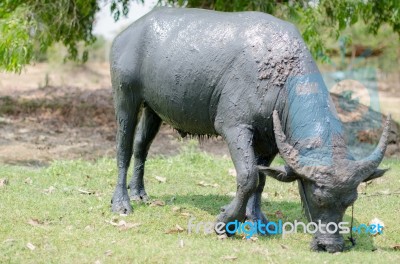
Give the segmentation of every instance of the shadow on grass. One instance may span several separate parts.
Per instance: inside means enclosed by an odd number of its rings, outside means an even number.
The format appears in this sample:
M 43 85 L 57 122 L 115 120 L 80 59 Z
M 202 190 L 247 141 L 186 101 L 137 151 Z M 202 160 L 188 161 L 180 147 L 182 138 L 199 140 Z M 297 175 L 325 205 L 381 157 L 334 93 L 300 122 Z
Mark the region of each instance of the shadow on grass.
M 168 195 L 156 197 L 152 197 L 165 201 L 167 205 L 174 205 L 184 207 L 194 207 L 206 212 L 217 217 L 221 207 L 228 204 L 232 201 L 233 197 L 221 195 L 211 195 Z M 280 201 L 263 201 L 262 206 L 263 212 L 267 215 L 268 220 L 277 222 L 281 219 L 284 222 L 292 222 L 296 220 L 308 223 L 302 209 L 300 202 Z M 377 249 L 374 244 L 374 238 L 368 234 L 364 233 L 359 234 L 353 232 L 353 236 L 356 240 L 356 246 L 349 249 L 351 244 L 349 240 L 350 234 L 344 234 L 343 236 L 346 242 L 346 251 L 365 251 L 369 252 L 374 251 Z M 259 240 L 272 239 L 282 241 L 281 235 L 272 235 L 268 236 L 259 236 Z M 348 211 L 343 220 L 349 222 L 349 227 L 350 229 L 351 211 Z M 359 226 L 361 224 L 355 217 L 353 220 L 353 226 Z M 242 239 L 239 235 L 233 239 Z M 386 249 L 382 249 L 380 250 L 390 251 L 390 248 Z M 310 238 L 309 242 L 311 242 L 312 236 L 310 234 Z M 278 216 L 278 211 L 283 214 Z

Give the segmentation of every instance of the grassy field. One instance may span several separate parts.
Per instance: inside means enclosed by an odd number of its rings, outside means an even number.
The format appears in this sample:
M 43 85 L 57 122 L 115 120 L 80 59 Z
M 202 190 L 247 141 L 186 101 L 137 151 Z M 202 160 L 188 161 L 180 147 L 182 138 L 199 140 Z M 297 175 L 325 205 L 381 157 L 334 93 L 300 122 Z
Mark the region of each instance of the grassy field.
M 382 167 L 391 167 L 386 176 L 363 188 L 354 208 L 355 224 L 367 223 L 376 216 L 385 223 L 384 235 L 374 237 L 364 234 L 356 234 L 358 245 L 348 252 L 332 254 L 311 252 L 308 247 L 312 236 L 300 233 L 283 238 L 279 236 L 259 237 L 253 240 L 244 240 L 238 235 L 231 239 L 220 240 L 213 234 L 188 234 L 187 228 L 189 217 L 196 217 L 195 222 L 215 220 L 220 207 L 228 203 L 235 189 L 235 178 L 228 173 L 233 166 L 229 158 L 218 158 L 199 152 L 189 146 L 180 155 L 166 158 L 159 157 L 148 160 L 145 178 L 147 190 L 153 200 L 151 204 L 134 204 L 134 213 L 128 216 L 117 215 L 110 212 L 110 202 L 116 178 L 115 160 L 102 159 L 93 164 L 85 161 L 59 161 L 46 168 L 36 168 L 0 165 L 0 223 L 0 263 L 218 263 L 226 262 L 249 263 L 312 263 L 400 263 L 400 254 L 393 247 L 400 242 L 400 230 L 398 223 L 400 212 L 399 193 L 400 187 L 400 160 L 385 160 Z M 295 219 L 305 221 L 302 211 L 296 183 L 281 183 L 268 178 L 264 196 L 263 209 L 271 220 L 295 221 Z M 351 210 L 347 210 L 345 220 L 350 221 Z

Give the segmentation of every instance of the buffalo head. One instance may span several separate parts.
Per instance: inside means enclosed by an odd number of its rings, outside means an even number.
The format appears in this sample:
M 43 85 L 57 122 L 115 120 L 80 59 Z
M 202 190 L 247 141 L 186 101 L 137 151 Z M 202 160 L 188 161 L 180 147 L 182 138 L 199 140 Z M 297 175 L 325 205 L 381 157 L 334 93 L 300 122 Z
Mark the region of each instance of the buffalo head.
M 287 182 L 298 180 L 299 184 L 299 190 L 308 220 L 316 223 L 319 222 L 325 227 L 315 233 L 311 246 L 312 250 L 333 252 L 342 251 L 344 247 L 344 239 L 340 233 L 332 227 L 326 231 L 326 224 L 333 222 L 337 224 L 342 221 L 345 212 L 348 207 L 354 203 L 357 198 L 357 188 L 360 183 L 374 179 L 383 175 L 387 170 L 377 169 L 384 155 L 388 142 L 388 137 L 390 125 L 390 116 L 387 118 L 383 133 L 375 150 L 368 157 L 358 161 L 351 158 L 347 153 L 344 141 L 339 138 L 333 139 L 329 146 L 332 150 L 332 165 L 316 165 L 321 163 L 309 157 L 301 156 L 300 151 L 296 148 L 289 144 L 283 131 L 281 125 L 277 112 L 274 111 L 273 116 L 275 139 L 280 154 L 286 163 L 286 166 L 279 168 L 259 167 L 260 171 L 280 181 Z

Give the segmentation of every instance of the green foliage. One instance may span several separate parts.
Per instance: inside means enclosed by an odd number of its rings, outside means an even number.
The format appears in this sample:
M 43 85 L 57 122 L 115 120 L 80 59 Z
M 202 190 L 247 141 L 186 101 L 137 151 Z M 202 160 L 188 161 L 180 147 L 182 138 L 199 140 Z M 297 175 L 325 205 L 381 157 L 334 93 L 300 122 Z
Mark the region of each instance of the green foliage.
M 88 57 L 88 49 L 79 49 L 80 43 L 84 43 L 86 47 L 94 42 L 96 38 L 93 36 L 92 31 L 96 13 L 99 9 L 100 2 L 105 2 L 105 0 L 61 0 L 57 1 L 41 0 L 30 0 L 26 1 L 18 0 L 6 0 L 0 2 L 0 70 L 20 72 L 22 67 L 46 52 L 48 48 L 53 44 L 59 42 L 66 46 L 68 53 L 66 59 L 82 61 L 86 61 Z M 111 12 L 117 21 L 121 13 L 126 16 L 128 12 L 128 5 L 133 0 L 111 0 Z
M 369 27 L 361 19 L 352 26 L 347 28 L 340 33 L 339 41 L 334 38 L 325 38 L 326 40 L 324 44 L 328 52 L 331 62 L 332 70 L 350 70 L 356 68 L 360 68 L 371 67 L 376 68 L 385 73 L 394 72 L 398 71 L 400 52 L 399 48 L 400 44 L 400 39 L 397 34 L 393 34 L 393 30 L 388 24 L 382 25 L 378 32 L 372 38 Z M 358 47 L 362 47 L 366 49 L 361 54 L 352 54 Z
M 129 7 L 130 3 L 134 1 L 134 0 L 112 0 L 111 3 L 111 7 L 110 9 L 115 21 L 118 21 L 121 15 L 122 14 L 126 18 L 129 12 Z M 144 3 L 144 0 L 135 0 L 135 1 L 139 3 Z
M 23 66 L 27 64 L 33 59 L 39 59 L 52 44 L 59 42 L 66 46 L 68 51 L 67 59 L 86 61 L 88 57 L 88 51 L 87 46 L 95 41 L 92 31 L 95 15 L 99 8 L 100 4 L 107 0 L 61 0 L 57 1 L 41 0 L 2 0 L 0 4 L 0 70 L 20 72 Z M 232 1 L 222 0 L 158 0 L 158 4 L 168 4 L 176 6 L 196 7 L 224 11 L 238 11 L 253 10 L 269 13 L 286 20 L 290 20 L 298 26 L 314 57 L 324 61 L 329 61 L 324 40 L 326 36 L 340 37 L 343 31 L 361 20 L 366 24 L 368 34 L 376 34 L 383 25 L 389 25 L 393 32 L 400 33 L 400 0 L 316 0 L 312 1 L 300 0 L 236 0 Z M 135 2 L 143 3 L 145 0 L 111 0 L 111 14 L 116 22 L 121 16 L 127 16 L 129 11 L 130 3 Z M 78 48 L 84 43 L 85 49 Z
M 6 11 L 3 7 L 4 3 L 0 3 L 0 67 L 4 67 L 6 70 L 15 71 L 20 71 L 22 66 L 23 65 L 28 63 L 33 54 L 33 42 L 29 33 L 31 28 L 35 28 L 31 20 L 25 18 L 26 13 L 24 8 L 15 8 L 12 12 Z
M 9 0 L 0 2 L 0 67 L 6 70 L 19 72 L 25 64 L 29 63 L 35 54 L 33 50 L 37 49 L 44 54 L 49 46 L 55 42 L 61 42 L 68 48 L 68 59 L 80 59 L 84 61 L 87 59 L 87 51 L 84 51 L 79 55 L 77 45 L 81 40 L 88 44 L 92 43 L 95 39 L 92 34 L 92 30 L 95 14 L 99 9 L 98 4 L 96 0 L 77 0 L 73 1 L 67 0 L 52 1 L 42 0 L 20 1 Z
M 354 24 L 359 20 L 363 20 L 368 29 L 367 34 L 376 34 L 383 25 L 387 24 L 391 27 L 393 32 L 400 34 L 400 1 L 396 0 L 316 0 L 313 1 L 305 0 L 294 1 L 292 0 L 236 0 L 232 1 L 222 0 L 159 0 L 159 3 L 166 2 L 173 5 L 211 9 L 222 11 L 259 11 L 269 13 L 286 20 L 290 20 L 298 26 L 313 56 L 319 60 L 327 62 L 329 59 L 324 42 L 326 36 L 334 36 L 337 40 L 344 30 Z

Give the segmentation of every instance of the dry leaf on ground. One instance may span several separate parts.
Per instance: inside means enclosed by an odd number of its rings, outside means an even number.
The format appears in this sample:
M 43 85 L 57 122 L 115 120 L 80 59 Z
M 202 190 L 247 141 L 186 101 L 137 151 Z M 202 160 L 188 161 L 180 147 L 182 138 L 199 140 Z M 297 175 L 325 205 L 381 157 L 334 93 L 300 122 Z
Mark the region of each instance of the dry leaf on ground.
M 167 179 L 164 177 L 159 176 L 155 176 L 155 178 L 158 182 L 163 183 L 165 183 Z
M 29 243 L 26 244 L 27 248 L 33 251 L 33 250 L 37 249 L 36 248 L 33 244 L 29 242 Z
M 159 206 L 165 206 L 165 202 L 160 200 L 155 200 L 150 203 L 150 207 Z
M 34 219 L 30 219 L 26 222 L 30 225 L 36 227 L 41 227 L 45 225 L 47 225 L 47 223 L 45 223 L 45 222 L 38 219 L 36 219 L 32 218 Z
M 7 239 L 2 242 L 5 243 L 12 243 L 16 241 L 16 239 L 10 238 Z
M 181 215 L 186 217 L 190 217 L 192 215 L 190 213 L 186 212 L 182 212 Z
M 177 224 L 176 224 L 174 228 L 168 229 L 170 230 L 165 231 L 165 234 L 170 234 L 182 232 L 184 231 L 184 228 L 183 228 Z
M 81 194 L 89 195 L 94 194 L 95 194 L 95 191 L 90 190 L 78 189 L 77 191 Z
M 395 244 L 395 245 L 391 247 L 395 250 L 400 250 L 400 244 Z
M 237 259 L 239 257 L 235 256 L 225 256 L 220 258 L 223 260 L 226 260 L 233 261 Z
M 48 189 L 44 189 L 43 192 L 45 194 L 50 194 L 54 192 L 56 188 L 54 186 L 50 186 Z
M 25 179 L 24 182 L 26 184 L 31 185 L 33 182 L 31 178 L 29 177 Z
M 246 236 L 243 236 L 242 239 L 250 242 L 254 242 L 258 241 L 258 237 L 255 237 L 253 236 L 249 238 L 246 238 Z
M 228 238 L 227 234 L 223 233 L 225 234 L 218 235 L 217 238 L 219 240 L 223 240 L 228 239 Z
M 105 221 L 108 223 L 116 227 L 121 231 L 123 231 L 137 227 L 138 227 L 142 224 L 138 223 L 130 223 L 123 220 L 121 220 L 118 222 L 116 222 L 116 219 L 111 221 Z
M 181 207 L 175 206 L 172 208 L 173 213 L 174 212 L 179 212 L 181 209 Z
M 0 188 L 3 187 L 4 187 L 9 184 L 9 183 L 8 179 L 2 178 L 4 179 L 0 179 Z
M 201 181 L 196 184 L 203 187 L 215 187 L 213 188 L 219 187 L 219 185 L 215 183 L 216 184 L 206 183 L 205 181 Z
M 228 174 L 231 176 L 236 177 L 237 175 L 236 170 L 232 168 L 228 170 Z
M 279 219 L 282 219 L 284 217 L 283 213 L 279 210 L 275 212 L 275 216 Z
M 119 226 L 119 230 L 123 231 L 137 227 L 138 227 L 142 224 L 138 223 L 127 223 L 124 225 Z
M 93 232 L 95 229 L 95 227 L 91 225 L 88 225 L 83 229 L 88 232 Z

